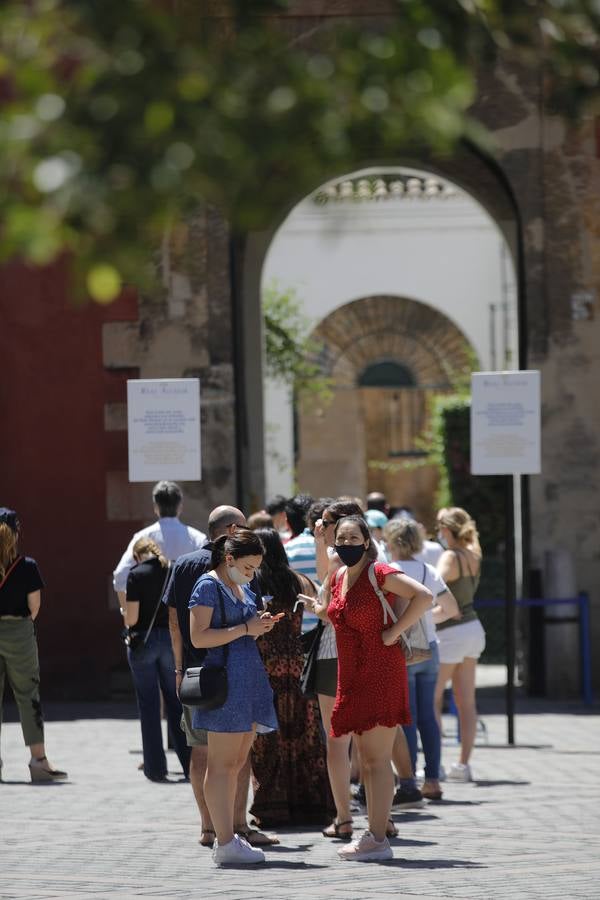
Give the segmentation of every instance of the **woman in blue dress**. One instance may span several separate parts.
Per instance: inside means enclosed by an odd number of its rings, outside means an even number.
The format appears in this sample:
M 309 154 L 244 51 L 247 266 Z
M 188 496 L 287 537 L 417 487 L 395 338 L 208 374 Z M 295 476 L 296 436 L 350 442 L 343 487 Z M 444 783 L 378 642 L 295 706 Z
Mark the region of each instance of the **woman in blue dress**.
M 268 613 L 257 614 L 255 596 L 248 586 L 262 562 L 264 548 L 260 538 L 248 529 L 239 528 L 232 536 L 223 536 L 214 542 L 210 571 L 201 577 L 195 586 L 189 603 L 191 639 L 195 647 L 208 649 L 204 665 L 223 665 L 225 658 L 224 648 L 227 644 L 228 697 L 223 707 L 208 711 L 195 709 L 192 727 L 208 731 L 208 754 L 204 791 L 216 834 L 213 850 L 214 863 L 219 866 L 261 863 L 265 859 L 263 851 L 250 847 L 244 838 L 234 833 L 234 804 L 238 772 L 246 762 L 255 734 L 276 730 L 278 726 L 270 684 L 255 642 L 257 638 L 271 631 L 279 618 Z M 222 621 L 221 606 L 226 620 Z

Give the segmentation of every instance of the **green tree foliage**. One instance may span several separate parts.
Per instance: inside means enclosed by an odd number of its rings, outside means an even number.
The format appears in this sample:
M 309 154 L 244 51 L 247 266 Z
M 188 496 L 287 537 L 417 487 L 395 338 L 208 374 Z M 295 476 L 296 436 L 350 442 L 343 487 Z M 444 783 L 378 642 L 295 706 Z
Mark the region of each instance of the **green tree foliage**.
M 571 111 L 598 89 L 598 0 L 395 0 L 390 18 L 361 20 L 359 25 L 338 19 L 316 30 L 309 40 L 298 40 L 285 15 L 287 0 L 243 0 L 199 3 L 180 0 L 7 0 L 0 7 L 0 260 L 20 255 L 37 265 L 47 263 L 63 252 L 72 253 L 80 286 L 101 302 L 110 302 L 125 278 L 140 284 L 153 275 L 148 262 L 168 223 L 182 219 L 201 202 L 216 203 L 240 230 L 263 226 L 295 196 L 308 194 L 327 178 L 375 157 L 382 159 L 425 145 L 437 151 L 449 150 L 464 135 L 482 141 L 482 132 L 466 113 L 474 97 L 474 71 L 478 65 L 491 64 L 499 47 L 527 65 L 543 66 L 545 83 L 557 102 Z
M 302 302 L 293 288 L 281 289 L 274 283 L 263 291 L 262 304 L 265 333 L 265 357 L 267 374 L 273 378 L 289 385 L 300 399 L 310 397 L 326 403 L 332 397 L 329 380 L 324 378 L 318 365 L 311 361 L 318 353 L 320 347 L 310 335 L 311 323 L 302 312 Z

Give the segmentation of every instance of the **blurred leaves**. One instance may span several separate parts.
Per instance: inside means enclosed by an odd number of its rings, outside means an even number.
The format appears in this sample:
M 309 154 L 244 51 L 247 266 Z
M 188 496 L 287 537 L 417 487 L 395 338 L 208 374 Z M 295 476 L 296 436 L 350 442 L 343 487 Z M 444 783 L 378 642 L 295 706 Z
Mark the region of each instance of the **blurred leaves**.
M 106 265 L 122 280 L 143 284 L 152 275 L 148 261 L 167 224 L 184 217 L 201 202 L 216 203 L 239 230 L 263 227 L 292 202 L 317 188 L 324 180 L 374 158 L 393 158 L 424 146 L 443 153 L 465 134 L 478 140 L 482 131 L 466 114 L 475 94 L 476 67 L 492 64 L 498 49 L 542 72 L 552 101 L 570 114 L 598 92 L 598 0 L 396 0 L 397 14 L 385 20 L 325 21 L 305 42 L 280 14 L 289 6 L 284 0 L 232 0 L 228 3 L 150 3 L 132 0 L 5 0 L 0 9 L 0 260 L 19 254 L 40 265 L 64 251 L 71 252 L 81 291 L 95 285 L 96 300 L 108 297 Z
M 320 345 L 310 336 L 311 324 L 302 311 L 303 304 L 294 288 L 281 289 L 275 281 L 262 292 L 262 307 L 265 332 L 265 357 L 267 374 L 272 378 L 293 388 L 296 397 L 327 403 L 333 398 L 330 379 L 324 377 L 320 367 L 312 360 L 320 351 Z

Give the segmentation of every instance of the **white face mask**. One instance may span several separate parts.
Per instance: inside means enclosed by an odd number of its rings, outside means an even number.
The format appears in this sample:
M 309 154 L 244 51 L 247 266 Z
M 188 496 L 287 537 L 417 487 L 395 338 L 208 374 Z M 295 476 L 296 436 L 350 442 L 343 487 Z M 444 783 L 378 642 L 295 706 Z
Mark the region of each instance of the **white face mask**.
M 232 582 L 239 585 L 244 585 L 249 583 L 252 579 L 253 575 L 248 576 L 244 574 L 236 567 L 227 565 L 227 575 Z
M 436 536 L 437 538 L 438 543 L 445 549 L 449 548 L 448 547 L 446 539 L 442 536 L 441 532 L 438 532 Z

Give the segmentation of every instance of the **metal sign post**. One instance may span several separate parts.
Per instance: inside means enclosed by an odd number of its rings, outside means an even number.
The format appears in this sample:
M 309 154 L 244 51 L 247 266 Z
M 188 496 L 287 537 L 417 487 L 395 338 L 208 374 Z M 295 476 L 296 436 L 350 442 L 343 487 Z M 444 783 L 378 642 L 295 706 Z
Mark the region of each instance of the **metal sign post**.
M 514 719 L 515 709 L 515 687 L 514 683 L 516 652 L 516 570 L 515 542 L 514 476 L 509 474 L 505 478 L 506 487 L 505 510 L 505 553 L 506 557 L 505 574 L 505 615 L 506 649 L 505 653 L 507 674 L 505 696 L 507 723 L 507 739 L 509 745 L 514 745 L 515 741 Z
M 508 744 L 515 745 L 514 717 L 515 713 L 515 699 L 514 682 L 516 651 L 516 570 L 515 533 L 520 531 L 520 522 L 515 522 L 515 477 L 524 474 L 537 474 L 541 472 L 541 405 L 540 373 L 535 371 L 473 373 L 471 379 L 472 396 L 471 405 L 471 473 L 475 475 L 505 475 L 506 490 L 505 509 L 505 551 L 506 555 L 505 578 L 506 666 L 507 672 L 506 705 Z

